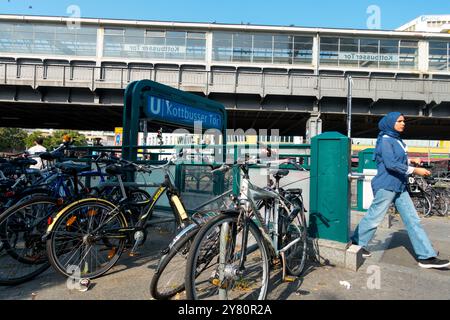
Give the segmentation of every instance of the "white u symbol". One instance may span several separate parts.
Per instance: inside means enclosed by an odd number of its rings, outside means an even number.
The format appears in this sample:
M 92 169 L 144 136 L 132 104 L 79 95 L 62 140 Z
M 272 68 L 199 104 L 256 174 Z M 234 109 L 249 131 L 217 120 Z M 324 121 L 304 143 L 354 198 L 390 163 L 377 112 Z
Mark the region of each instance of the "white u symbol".
M 159 115 L 161 111 L 161 100 L 155 97 L 151 97 L 150 100 L 150 109 L 151 113 L 155 115 Z

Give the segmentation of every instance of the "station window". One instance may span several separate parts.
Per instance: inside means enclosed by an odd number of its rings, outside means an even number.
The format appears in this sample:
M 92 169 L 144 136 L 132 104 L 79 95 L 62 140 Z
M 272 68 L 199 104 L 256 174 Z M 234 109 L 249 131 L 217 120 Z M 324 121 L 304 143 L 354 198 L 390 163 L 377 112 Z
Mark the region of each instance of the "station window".
M 95 27 L 82 26 L 79 28 L 69 28 L 65 25 L 53 24 L 39 24 L 17 23 L 0 23 L 0 52 L 12 52 L 19 53 L 42 54 L 63 55 L 86 56 L 96 56 L 97 30 Z
M 256 34 L 246 33 L 213 32 L 213 61 L 232 62 L 267 63 L 274 64 L 312 64 L 312 55 L 313 37 L 275 34 L 255 33 Z
M 418 41 L 412 41 L 392 39 L 356 38 L 340 37 L 342 38 L 330 37 L 321 37 L 320 42 L 320 63 L 323 65 L 346 66 L 352 66 L 362 68 L 371 68 L 376 69 L 380 68 L 411 69 L 417 69 L 418 65 Z
M 104 55 L 107 57 L 119 57 L 143 59 L 180 60 L 205 60 L 206 56 L 206 34 L 201 32 L 193 32 L 153 29 L 131 28 L 126 28 L 123 35 L 105 35 L 105 46 Z
M 429 48 L 429 69 L 433 71 L 449 71 L 450 56 L 449 52 L 450 48 L 449 43 L 447 42 L 430 41 Z

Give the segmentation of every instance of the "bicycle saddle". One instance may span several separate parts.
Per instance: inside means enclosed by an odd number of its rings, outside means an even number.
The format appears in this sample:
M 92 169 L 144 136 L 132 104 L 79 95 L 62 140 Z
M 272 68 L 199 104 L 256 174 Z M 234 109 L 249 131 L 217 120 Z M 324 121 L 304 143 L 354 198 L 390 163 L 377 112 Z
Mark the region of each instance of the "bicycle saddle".
M 121 166 L 119 165 L 109 165 L 111 166 L 107 166 L 105 170 L 107 174 L 112 175 L 119 175 L 136 172 L 136 167 L 132 165 Z
M 286 190 L 286 192 L 292 194 L 297 195 L 301 195 L 303 192 L 303 190 L 299 188 L 297 189 L 290 189 Z
M 56 167 L 66 174 L 74 175 L 85 171 L 88 171 L 92 168 L 88 165 L 84 164 L 77 164 L 71 161 L 69 162 L 65 162 L 56 164 Z
M 43 160 L 48 161 L 52 161 L 60 159 L 63 157 L 63 154 L 59 152 L 52 153 L 48 152 L 44 153 L 42 153 L 39 157 Z
M 271 171 L 271 174 L 275 176 L 277 178 L 283 178 L 289 175 L 289 170 L 285 169 L 280 169 L 282 170 L 277 170 Z
M 37 161 L 33 159 L 21 158 L 16 158 L 18 159 L 13 159 L 11 162 L 11 164 L 19 166 L 37 165 Z

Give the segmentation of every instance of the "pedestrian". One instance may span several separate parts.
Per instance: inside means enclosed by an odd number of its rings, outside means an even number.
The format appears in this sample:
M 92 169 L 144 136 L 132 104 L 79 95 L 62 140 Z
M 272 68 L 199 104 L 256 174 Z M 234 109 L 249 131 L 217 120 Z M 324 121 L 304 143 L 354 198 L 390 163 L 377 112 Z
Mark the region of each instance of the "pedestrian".
M 353 243 L 362 247 L 363 257 L 367 258 L 371 256 L 368 246 L 375 234 L 378 227 L 383 220 L 392 202 L 400 214 L 405 225 L 419 263 L 420 267 L 428 269 L 435 268 L 445 268 L 450 266 L 450 261 L 438 259 L 438 254 L 433 247 L 422 225 L 417 212 L 407 190 L 407 184 L 408 176 L 412 174 L 425 177 L 430 176 L 431 172 L 423 168 L 409 166 L 413 163 L 420 165 L 420 159 L 408 161 L 407 148 L 400 136 L 405 131 L 405 118 L 401 113 L 393 112 L 385 116 L 379 123 L 380 133 L 378 137 L 374 158 L 377 164 L 378 173 L 372 181 L 373 193 L 375 197 L 367 213 L 356 229 L 352 239 Z
M 31 155 L 33 159 L 37 161 L 37 165 L 30 166 L 31 169 L 36 169 L 40 170 L 43 169 L 43 164 L 41 158 L 38 156 L 41 154 L 47 152 L 47 150 L 43 145 L 44 139 L 40 137 L 37 137 L 34 142 L 34 146 L 27 150 L 27 152 Z

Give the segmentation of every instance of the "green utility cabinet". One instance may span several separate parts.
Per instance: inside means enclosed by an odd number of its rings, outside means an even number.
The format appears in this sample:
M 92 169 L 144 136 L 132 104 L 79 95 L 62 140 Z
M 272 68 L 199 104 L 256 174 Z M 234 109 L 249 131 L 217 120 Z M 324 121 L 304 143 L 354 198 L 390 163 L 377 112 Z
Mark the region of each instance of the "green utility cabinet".
M 349 138 L 337 132 L 328 132 L 312 138 L 311 151 L 311 179 L 310 206 L 311 204 L 309 235 L 313 238 L 317 238 L 335 241 L 345 243 L 349 243 L 351 202 L 350 199 L 351 193 L 349 176 L 351 172 L 351 142 Z
M 357 181 L 357 199 L 358 211 L 367 211 L 369 204 L 373 198 L 371 183 L 372 178 L 377 172 L 377 165 L 373 158 L 375 149 L 371 148 L 372 149 L 366 149 L 360 152 L 358 155 L 359 160 L 358 173 L 366 175 L 365 179 Z

